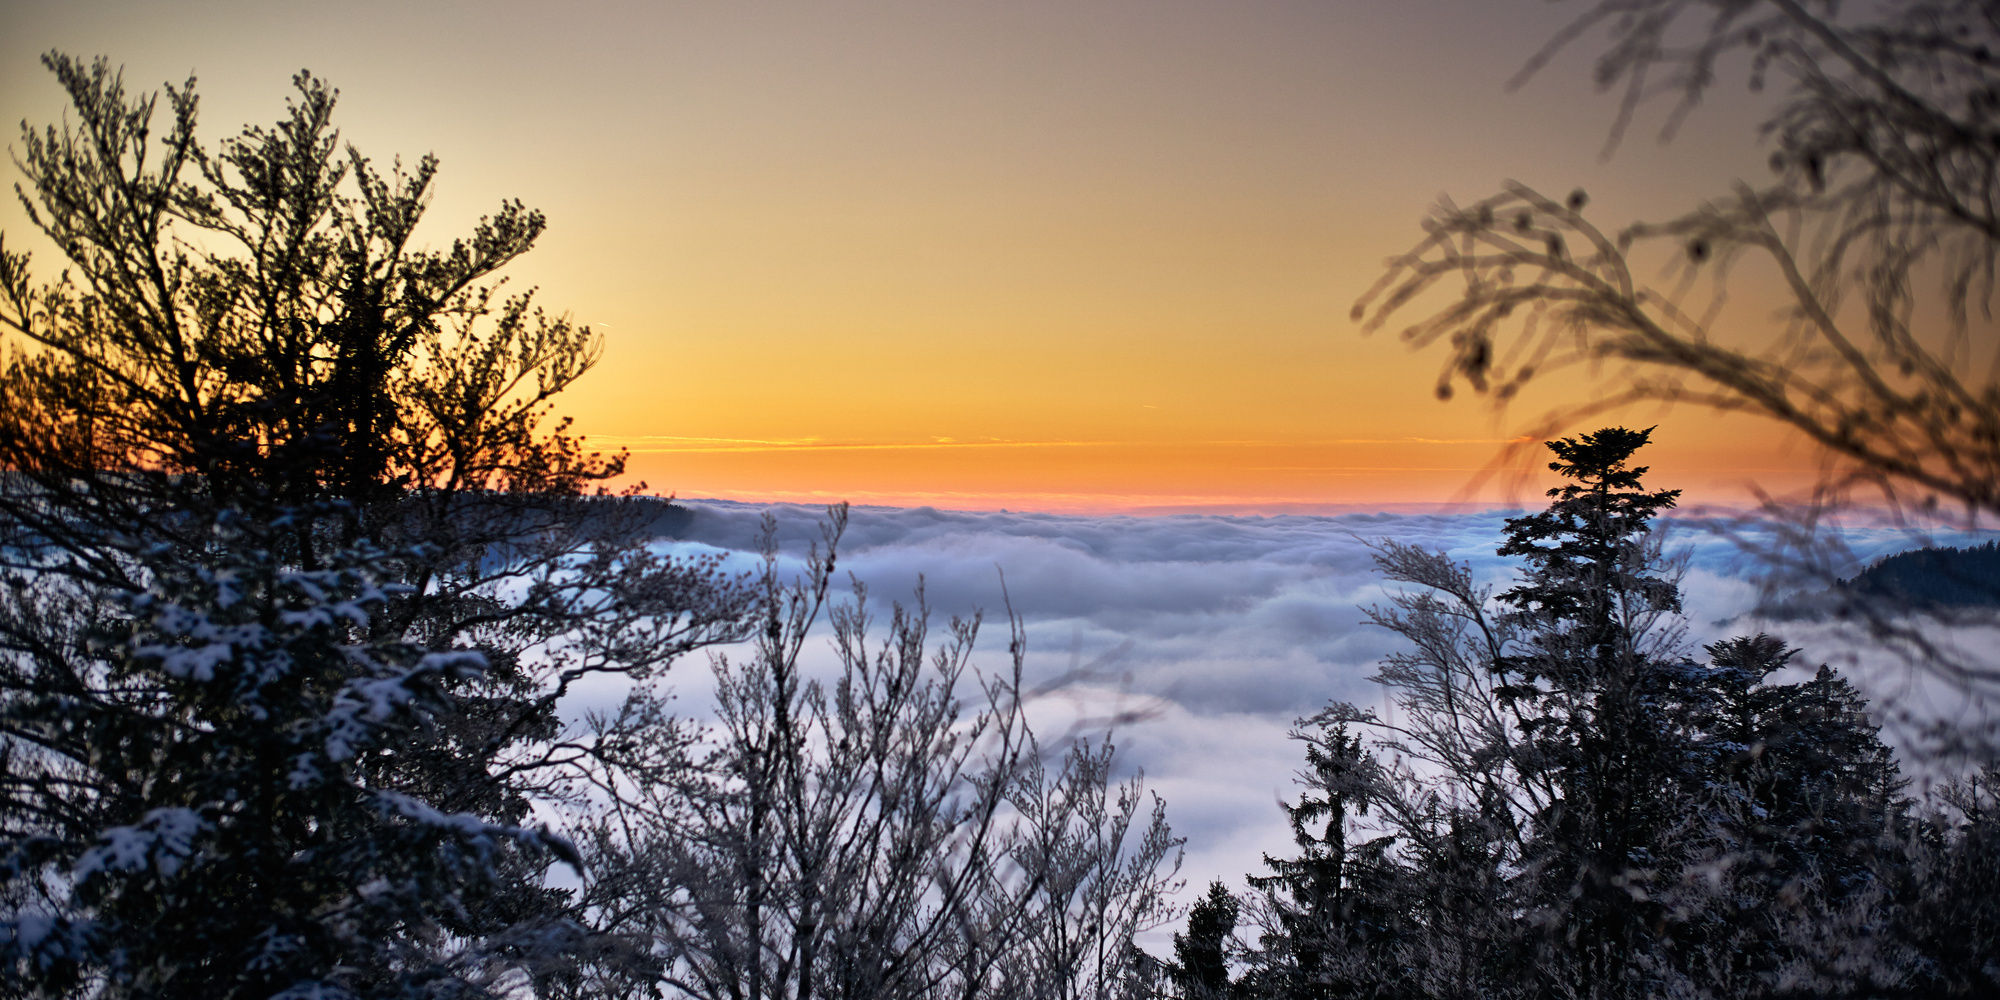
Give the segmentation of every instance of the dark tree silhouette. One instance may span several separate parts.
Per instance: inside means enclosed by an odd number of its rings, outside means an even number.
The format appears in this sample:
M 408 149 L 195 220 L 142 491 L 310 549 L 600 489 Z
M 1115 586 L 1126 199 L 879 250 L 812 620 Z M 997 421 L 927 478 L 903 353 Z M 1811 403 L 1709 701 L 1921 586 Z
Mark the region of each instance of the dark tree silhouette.
M 1645 492 L 1640 483 L 1648 467 L 1628 465 L 1632 456 L 1649 441 L 1651 432 L 1612 427 L 1578 437 L 1552 441 L 1546 446 L 1557 456 L 1548 469 L 1573 482 L 1549 490 L 1547 509 L 1506 521 L 1507 538 L 1497 553 L 1521 558 L 1527 563 L 1523 583 L 1499 595 L 1514 623 L 1533 632 L 1541 654 L 1509 659 L 1503 666 L 1520 674 L 1524 683 L 1548 682 L 1558 687 L 1586 687 L 1615 679 L 1621 663 L 1630 662 L 1635 620 L 1681 609 L 1677 584 L 1664 576 L 1647 542 L 1653 517 L 1676 506 L 1680 490 Z
M 1768 568 L 1772 588 L 1815 579 L 1823 586 L 1852 571 L 1852 558 L 1838 538 L 1818 530 L 1827 508 L 1878 504 L 1923 523 L 1936 515 L 1975 525 L 2000 513 L 2000 347 L 1993 310 L 2000 253 L 2000 57 L 2000 19 L 1986 0 L 1896 0 L 1867 6 L 1817 0 L 1585 0 L 1583 12 L 1522 69 L 1523 80 L 1561 52 L 1605 32 L 1594 81 L 1620 95 L 1612 145 L 1649 101 L 1672 103 L 1663 137 L 1693 126 L 1696 106 L 1742 69 L 1752 90 L 1775 92 L 1762 134 L 1773 177 L 1738 185 L 1678 215 L 1611 226 L 1591 216 L 1584 191 L 1556 197 L 1517 182 L 1465 207 L 1445 201 L 1423 221 L 1424 239 L 1395 258 L 1353 309 L 1367 331 L 1398 323 L 1409 344 L 1446 353 L 1436 391 L 1447 398 L 1461 382 L 1503 404 L 1528 383 L 1562 369 L 1589 368 L 1605 380 L 1588 402 L 1546 412 L 1523 440 L 1539 439 L 1633 403 L 1692 405 L 1764 417 L 1796 432 L 1824 459 L 1813 496 L 1769 504 L 1753 530 L 1735 533 Z M 2000 664 L 1956 650 L 1887 601 L 1848 600 L 1838 609 L 1912 666 L 1986 697 L 2000 692 Z M 1937 732 L 1933 752 L 1990 756 L 2000 730 Z M 1781 300 L 1775 313 L 1761 304 L 1766 291 Z
M 1265 856 L 1266 874 L 1248 876 L 1250 886 L 1264 893 L 1263 928 L 1255 963 L 1244 978 L 1241 992 L 1249 996 L 1387 996 L 1379 986 L 1381 966 L 1394 961 L 1408 905 L 1385 857 L 1395 838 L 1378 836 L 1349 843 L 1382 780 L 1378 765 L 1346 723 L 1324 719 L 1320 725 L 1295 729 L 1292 736 L 1305 744 L 1306 768 L 1298 774 L 1302 790 L 1297 803 L 1282 804 L 1298 853 L 1295 857 Z
M 1634 983 L 1626 962 L 1662 918 L 1647 902 L 1652 867 L 1634 863 L 1635 852 L 1657 844 L 1673 819 L 1668 790 L 1683 764 L 1655 697 L 1673 650 L 1645 647 L 1661 616 L 1680 611 L 1678 582 L 1663 575 L 1656 545 L 1648 545 L 1652 518 L 1675 505 L 1679 491 L 1645 491 L 1641 481 L 1647 467 L 1630 464 L 1651 433 L 1615 427 L 1547 443 L 1556 458 L 1549 468 L 1572 482 L 1550 490 L 1547 509 L 1508 521 L 1501 553 L 1525 560 L 1521 584 L 1499 595 L 1508 621 L 1528 640 L 1526 652 L 1502 656 L 1493 666 L 1505 680 L 1495 691 L 1516 717 L 1525 751 L 1523 771 L 1543 771 L 1559 794 L 1537 815 L 1528 858 L 1554 876 L 1536 902 L 1554 916 L 1550 928 L 1557 939 L 1575 942 L 1576 969 L 1584 994 L 1619 995 Z
M 1240 913 L 1240 903 L 1219 880 L 1212 883 L 1206 895 L 1195 903 L 1188 912 L 1186 932 L 1173 935 L 1175 960 L 1170 973 L 1182 996 L 1191 1000 L 1225 1000 L 1232 995 L 1229 965 L 1229 948 Z
M 1444 204 L 1425 221 L 1425 240 L 1396 259 L 1354 310 L 1372 330 L 1413 309 L 1424 313 L 1402 332 L 1417 347 L 1443 342 L 1450 354 L 1438 391 L 1461 381 L 1504 399 L 1530 380 L 1566 365 L 1620 361 L 1621 392 L 1552 417 L 1559 424 L 1635 400 L 1687 402 L 1763 415 L 1795 429 L 1841 461 L 1826 486 L 1838 492 L 1865 481 L 1900 501 L 1951 501 L 1988 515 L 2000 512 L 2000 391 L 1990 338 L 1996 250 L 2000 250 L 2000 133 L 1991 128 L 2000 84 L 2000 19 L 1980 0 L 1904 0 L 1861 8 L 1820 0 L 1611 0 L 1595 4 L 1530 63 L 1524 76 L 1598 26 L 1611 33 L 1595 75 L 1600 86 L 1623 92 L 1614 140 L 1644 101 L 1662 93 L 1679 99 L 1668 128 L 1676 128 L 1714 86 L 1731 56 L 1748 62 L 1752 88 L 1783 87 L 1764 133 L 1777 179 L 1762 186 L 1745 185 L 1679 217 L 1606 231 L 1587 219 L 1583 192 L 1555 199 L 1518 184 L 1465 208 Z M 1771 264 L 1791 305 L 1771 338 L 1766 314 L 1744 315 L 1686 301 L 1685 286 L 1657 289 L 1636 276 L 1637 264 L 1652 247 L 1679 259 L 1682 279 L 1711 273 L 1718 283 L 1753 256 Z M 1437 308 L 1427 293 L 1441 285 L 1449 301 Z
M 1651 535 L 1650 520 L 1678 499 L 1674 491 L 1647 491 L 1632 458 L 1648 434 L 1612 427 L 1550 445 L 1569 484 L 1553 489 L 1548 509 L 1510 521 L 1503 550 L 1524 559 L 1518 584 L 1496 597 L 1444 556 L 1385 541 L 1377 558 L 1389 580 L 1413 586 L 1367 616 L 1407 641 L 1381 669 L 1399 721 L 1336 704 L 1322 718 L 1373 736 L 1341 756 L 1343 803 L 1368 802 L 1369 816 L 1348 813 L 1342 832 L 1313 833 L 1322 872 L 1342 846 L 1342 882 L 1356 884 L 1358 858 L 1396 904 L 1375 922 L 1390 928 L 1330 995 L 1655 997 L 1677 995 L 1880 995 L 1977 981 L 1960 963 L 1950 977 L 1932 971 L 1953 958 L 1902 929 L 1939 918 L 1900 900 L 1919 868 L 1963 863 L 1955 848 L 1903 850 L 1908 805 L 1894 761 L 1856 691 L 1830 669 L 1797 684 L 1776 677 L 1794 655 L 1783 642 L 1761 634 L 1711 645 L 1707 664 L 1691 660 L 1679 637 L 1677 575 Z M 1956 899 L 1972 925 L 1981 919 L 1978 905 Z M 1957 846 L 1977 839 L 1970 832 L 1939 839 Z

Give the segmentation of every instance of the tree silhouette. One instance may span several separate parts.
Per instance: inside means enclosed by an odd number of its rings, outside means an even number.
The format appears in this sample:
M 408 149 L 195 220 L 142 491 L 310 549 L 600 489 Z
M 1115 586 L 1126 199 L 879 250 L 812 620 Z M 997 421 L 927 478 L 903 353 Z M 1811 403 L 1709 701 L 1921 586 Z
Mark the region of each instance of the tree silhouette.
M 1406 922 L 1402 915 L 1409 905 L 1385 856 L 1396 838 L 1381 836 L 1350 842 L 1382 781 L 1379 766 L 1347 724 L 1322 718 L 1317 726 L 1296 728 L 1291 735 L 1305 744 L 1306 769 L 1298 773 L 1302 790 L 1297 803 L 1281 803 L 1298 852 L 1296 857 L 1263 857 L 1268 873 L 1248 876 L 1250 886 L 1264 893 L 1264 926 L 1255 963 L 1241 983 L 1244 995 L 1297 997 L 1394 995 L 1381 987 L 1381 968 L 1394 962 Z
M 1708 646 L 1707 664 L 1688 657 L 1674 612 L 1681 606 L 1674 563 L 1662 555 L 1649 525 L 1679 494 L 1646 489 L 1633 458 L 1648 432 L 1611 428 L 1548 443 L 1565 478 L 1544 510 L 1509 520 L 1502 551 L 1522 560 L 1518 583 L 1499 595 L 1475 584 L 1469 567 L 1391 540 L 1379 544 L 1377 560 L 1388 580 L 1411 586 L 1365 614 L 1404 641 L 1378 673 L 1396 709 L 1394 720 L 1338 704 L 1319 719 L 1333 733 L 1341 723 L 1368 737 L 1312 759 L 1329 793 L 1308 800 L 1317 819 L 1366 800 L 1370 818 L 1311 835 L 1315 846 L 1292 872 L 1381 886 L 1385 892 L 1336 895 L 1396 902 L 1370 922 L 1390 930 L 1342 966 L 1341 995 L 1649 997 L 1679 995 L 1784 996 L 1808 983 L 1815 995 L 1874 995 L 1979 981 L 1949 947 L 1910 943 L 1948 910 L 1983 928 L 1984 906 L 1960 895 L 1932 909 L 1903 903 L 1923 869 L 1959 866 L 1981 832 L 1952 833 L 1905 859 L 1901 846 L 1908 807 L 1894 760 L 1855 689 L 1828 668 L 1799 684 L 1774 677 L 1796 653 L 1769 635 L 1741 637 Z
M 1240 913 L 1240 903 L 1218 879 L 1212 883 L 1206 895 L 1189 909 L 1186 934 L 1176 933 L 1173 938 L 1175 958 L 1170 976 L 1180 989 L 1180 995 L 1191 1000 L 1225 1000 L 1230 996 L 1229 947 Z
M 1547 443 L 1556 458 L 1549 467 L 1572 482 L 1550 490 L 1547 509 L 1506 521 L 1506 541 L 1497 551 L 1525 559 L 1521 584 L 1498 595 L 1519 635 L 1529 638 L 1526 651 L 1500 657 L 1494 667 L 1507 681 L 1495 689 L 1517 718 L 1532 773 L 1541 769 L 1559 794 L 1533 819 L 1539 830 L 1527 849 L 1531 862 L 1548 870 L 1534 902 L 1555 915 L 1551 929 L 1572 942 L 1582 992 L 1621 995 L 1632 986 L 1628 962 L 1660 915 L 1646 903 L 1655 866 L 1635 863 L 1636 854 L 1659 844 L 1672 819 L 1669 791 L 1682 771 L 1681 755 L 1655 697 L 1676 650 L 1648 647 L 1648 636 L 1660 632 L 1662 616 L 1680 610 L 1678 582 L 1663 573 L 1656 546 L 1647 545 L 1653 517 L 1675 505 L 1679 491 L 1645 491 L 1632 456 L 1649 441 L 1650 432 L 1614 427 Z
M 1920 518 L 1955 515 L 1971 526 L 2000 513 L 2000 349 L 1993 312 L 2000 252 L 2000 20 L 1984 0 L 1901 0 L 1861 6 L 1820 0 L 1603 0 L 1593 3 L 1528 63 L 1517 82 L 1601 29 L 1609 34 L 1593 77 L 1619 96 L 1613 146 L 1648 101 L 1670 101 L 1665 136 L 1691 126 L 1693 109 L 1739 67 L 1753 90 L 1777 92 L 1762 131 L 1773 178 L 1739 184 L 1682 214 L 1609 226 L 1589 215 L 1585 191 L 1556 197 L 1517 182 L 1465 207 L 1445 201 L 1423 220 L 1424 239 L 1398 256 L 1353 308 L 1369 332 L 1397 322 L 1407 343 L 1445 351 L 1438 395 L 1463 383 L 1503 404 L 1528 384 L 1563 369 L 1590 368 L 1607 382 L 1588 402 L 1548 411 L 1523 439 L 1536 440 L 1632 403 L 1684 404 L 1763 417 L 1799 434 L 1824 460 L 1809 503 L 1769 504 L 1758 530 L 1737 534 L 1771 568 L 1770 583 L 1806 576 L 1827 584 L 1850 570 L 1851 554 L 1819 528 L 1824 510 L 1862 502 Z M 1907 608 L 1854 599 L 1838 608 L 1916 668 L 1986 694 L 2000 692 L 2000 665 L 1955 651 L 1906 618 Z M 1991 749 L 2000 732 L 1944 733 L 1942 750 Z M 1746 289 L 1779 297 L 1779 310 L 1744 307 Z
M 1645 100 L 1662 93 L 1676 97 L 1670 131 L 1716 86 L 1719 65 L 1735 56 L 1748 62 L 1753 90 L 1773 83 L 1786 89 L 1764 131 L 1776 179 L 1760 186 L 1745 184 L 1682 216 L 1606 230 L 1587 218 L 1584 192 L 1556 199 L 1519 184 L 1464 208 L 1444 203 L 1424 221 L 1425 239 L 1399 257 L 1354 308 L 1371 331 L 1412 310 L 1424 312 L 1401 333 L 1416 346 L 1444 343 L 1449 354 L 1438 391 L 1462 382 L 1505 400 L 1530 380 L 1567 365 L 1619 362 L 1620 392 L 1550 416 L 1559 424 L 1637 400 L 1684 402 L 1759 414 L 1794 428 L 1838 460 L 1828 490 L 1872 484 L 1893 500 L 1929 505 L 1948 500 L 1990 516 L 2000 510 L 2000 370 L 1992 366 L 1990 328 L 2000 236 L 2000 134 L 1991 125 L 2000 101 L 2000 21 L 1978 0 L 1908 0 L 1854 9 L 1826 0 L 1608 0 L 1593 6 L 1529 63 L 1524 76 L 1598 26 L 1611 32 L 1595 78 L 1622 95 L 1614 140 Z M 1768 262 L 1789 302 L 1775 337 L 1766 336 L 1768 319 L 1722 312 L 1721 284 L 1750 257 Z M 1637 277 L 1637 264 L 1656 248 L 1674 261 L 1679 287 L 1654 288 Z M 1717 281 L 1717 299 L 1705 306 L 1686 301 L 1686 283 L 1704 273 Z M 1449 289 L 1441 308 L 1427 294 L 1441 284 Z

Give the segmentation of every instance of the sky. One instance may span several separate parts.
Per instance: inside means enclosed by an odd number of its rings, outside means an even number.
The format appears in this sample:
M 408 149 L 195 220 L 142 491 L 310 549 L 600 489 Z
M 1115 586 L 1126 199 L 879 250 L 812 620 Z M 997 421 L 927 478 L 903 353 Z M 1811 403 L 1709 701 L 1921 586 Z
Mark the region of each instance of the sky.
M 339 87 L 342 137 L 378 162 L 436 153 L 444 166 L 421 240 L 444 244 L 508 197 L 546 211 L 551 228 L 509 280 L 604 335 L 604 359 L 560 404 L 597 446 L 632 450 L 631 473 L 655 493 L 709 497 L 1098 512 L 1188 510 L 1272 513 L 1497 496 L 1522 484 L 1479 476 L 1546 409 L 1590 399 L 1587 378 L 1555 380 L 1501 412 L 1469 394 L 1441 403 L 1431 393 L 1444 358 L 1359 332 L 1349 310 L 1440 197 L 1474 201 L 1512 178 L 1555 193 L 1584 188 L 1605 226 L 1677 213 L 1764 171 L 1752 101 L 1718 100 L 1664 145 L 1652 116 L 1606 157 L 1615 104 L 1589 88 L 1591 37 L 1519 87 L 1507 83 L 1577 5 L 1416 0 L 1282 2 L 756 3 L 346 3 L 23 1 L 0 8 L 0 118 L 58 123 L 63 99 L 37 57 L 49 49 L 111 58 L 135 89 L 197 75 L 207 138 L 278 118 L 291 76 L 304 66 Z M 1684 411 L 1622 415 L 1628 423 L 1664 422 L 1651 459 L 1677 486 L 1720 500 L 1797 480 L 1804 451 L 1763 425 Z M 0 221 L 18 246 L 26 223 L 10 204 Z

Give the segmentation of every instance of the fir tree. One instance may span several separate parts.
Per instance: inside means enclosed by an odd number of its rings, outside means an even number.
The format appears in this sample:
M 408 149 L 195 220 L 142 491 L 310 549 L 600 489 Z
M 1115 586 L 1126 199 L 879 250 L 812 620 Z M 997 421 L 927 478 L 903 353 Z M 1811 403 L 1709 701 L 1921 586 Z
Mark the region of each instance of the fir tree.
M 1494 666 L 1502 681 L 1495 691 L 1514 708 L 1524 740 L 1523 772 L 1550 776 L 1560 795 L 1539 814 L 1530 853 L 1538 884 L 1530 900 L 1547 915 L 1548 945 L 1573 966 L 1584 995 L 1644 994 L 1648 988 L 1632 967 L 1643 940 L 1666 921 L 1655 905 L 1656 882 L 1668 874 L 1654 846 L 1675 817 L 1669 794 L 1686 769 L 1655 697 L 1672 651 L 1648 646 L 1662 615 L 1678 612 L 1681 598 L 1651 541 L 1651 520 L 1676 504 L 1679 490 L 1646 491 L 1641 481 L 1648 468 L 1630 463 L 1652 432 L 1613 427 L 1548 444 L 1557 457 L 1548 467 L 1572 482 L 1550 490 L 1547 509 L 1508 521 L 1500 554 L 1521 557 L 1527 564 L 1520 584 L 1500 595 L 1508 621 L 1529 638 L 1526 651 L 1503 656 Z
M 1209 892 L 1188 911 L 1187 932 L 1174 934 L 1175 961 L 1170 974 L 1184 997 L 1194 1000 L 1221 1000 L 1231 995 L 1228 962 L 1228 947 L 1240 914 L 1240 903 L 1218 879 L 1210 885 Z
M 1244 992 L 1254 996 L 1313 997 L 1388 995 L 1381 973 L 1403 928 L 1402 909 L 1387 853 L 1395 838 L 1378 837 L 1350 844 L 1350 825 L 1367 811 L 1380 779 L 1377 764 L 1344 722 L 1321 719 L 1316 731 L 1301 729 L 1292 735 L 1306 744 L 1307 769 L 1299 774 L 1303 788 L 1297 803 L 1282 805 L 1299 852 L 1295 857 L 1263 857 L 1269 874 L 1249 876 L 1249 885 L 1265 893 L 1272 924 L 1264 930 L 1257 967 L 1245 979 Z
M 381 168 L 338 139 L 333 88 L 302 72 L 281 120 L 208 145 L 197 138 L 193 84 L 132 96 L 107 62 L 45 57 L 74 110 L 60 127 L 23 128 L 17 189 L 28 219 L 64 263 L 39 279 L 24 252 L 0 249 L 0 777 L 0 983 L 43 996 L 477 996 L 512 991 L 570 960 L 579 925 L 542 870 L 571 852 L 564 839 L 527 826 L 532 806 L 586 800 L 644 753 L 619 735 L 564 726 L 555 706 L 574 684 L 595 673 L 646 674 L 696 645 L 741 634 L 757 597 L 710 562 L 674 560 L 634 543 L 639 511 L 608 503 L 585 516 L 579 494 L 620 469 L 548 418 L 550 400 L 593 366 L 599 343 L 587 328 L 497 293 L 498 271 L 534 245 L 543 217 L 510 201 L 445 249 L 422 249 L 412 235 L 431 201 L 435 160 Z

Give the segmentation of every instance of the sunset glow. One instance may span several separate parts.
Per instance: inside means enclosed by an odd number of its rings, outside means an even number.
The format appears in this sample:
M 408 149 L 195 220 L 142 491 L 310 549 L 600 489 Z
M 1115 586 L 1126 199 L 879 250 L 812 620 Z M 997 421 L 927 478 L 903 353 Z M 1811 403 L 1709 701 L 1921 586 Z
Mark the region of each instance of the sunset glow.
M 341 88 L 341 136 L 379 162 L 436 152 L 444 168 L 423 236 L 446 243 L 506 197 L 544 209 L 552 225 L 538 249 L 509 270 L 513 284 L 604 334 L 604 360 L 560 405 L 598 448 L 631 450 L 630 481 L 683 496 L 1092 511 L 1175 509 L 1273 511 L 1504 497 L 1521 479 L 1492 474 L 1506 447 L 1548 411 L 1590 398 L 1583 373 L 1496 412 L 1485 399 L 1433 397 L 1441 357 L 1358 331 L 1348 311 L 1441 195 L 1472 201 L 1512 177 L 1553 191 L 1587 188 L 1607 225 L 1678 212 L 1760 170 L 1751 106 L 1706 109 L 1666 146 L 1645 121 L 1605 160 L 1613 104 L 1590 93 L 1585 54 L 1560 58 L 1518 89 L 1505 85 L 1568 15 L 1559 5 L 1348 3 L 649 5 L 437 5 L 14 3 L 0 18 L 0 101 L 9 120 L 60 122 L 63 97 L 36 59 L 48 49 L 111 57 L 134 89 L 198 75 L 207 140 L 277 117 L 290 75 L 304 65 Z M 1663 478 L 1721 501 L 1800 479 L 1804 452 L 1760 423 L 1642 411 L 1621 419 L 1664 424 L 1654 460 Z M 0 217 L 12 241 L 30 229 L 13 204 Z

